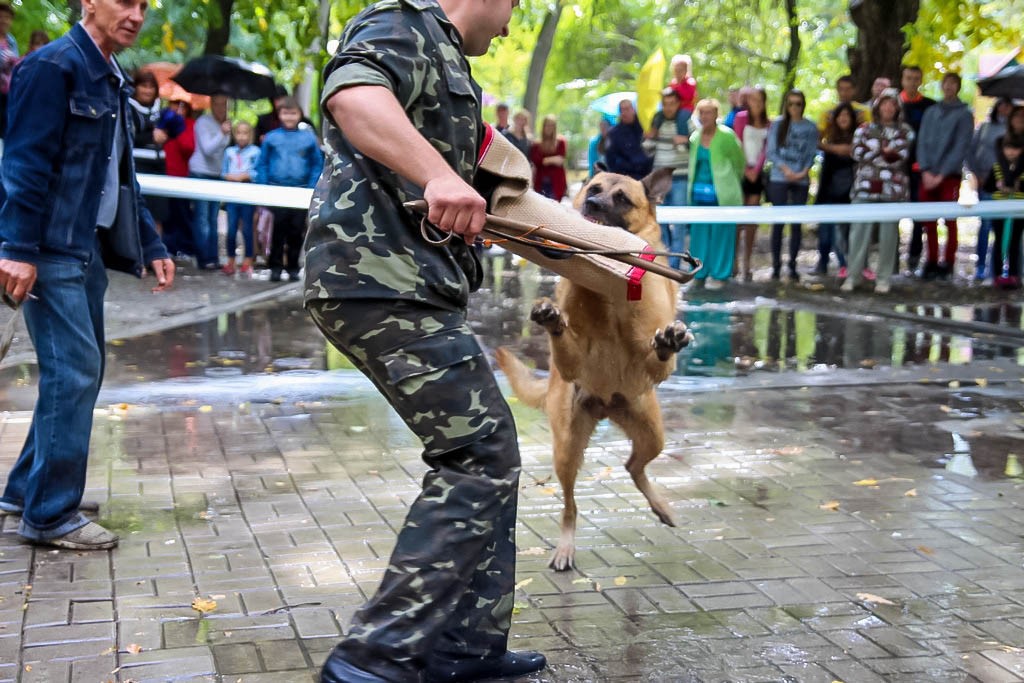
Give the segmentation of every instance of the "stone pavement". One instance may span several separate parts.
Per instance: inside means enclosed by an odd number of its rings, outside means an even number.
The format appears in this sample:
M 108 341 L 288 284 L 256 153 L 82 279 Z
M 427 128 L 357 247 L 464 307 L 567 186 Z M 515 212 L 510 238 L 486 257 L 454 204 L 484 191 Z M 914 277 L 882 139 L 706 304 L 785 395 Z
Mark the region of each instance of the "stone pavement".
M 648 470 L 676 509 L 679 527 L 658 525 L 622 467 L 629 447 L 617 429 L 602 425 L 591 444 L 577 490 L 580 509 L 578 571 L 557 574 L 545 567 L 558 527 L 561 498 L 550 468 L 550 433 L 542 416 L 515 403 L 525 459 L 518 536 L 520 552 L 513 647 L 546 651 L 552 666 L 532 681 L 847 681 L 1024 681 L 1024 484 L 1007 453 L 1023 453 L 1019 372 L 1010 367 L 959 385 L 931 372 L 931 380 L 879 385 L 702 391 L 700 384 L 669 385 L 661 394 L 670 444 Z M 100 521 L 122 534 L 122 545 L 113 552 L 83 553 L 21 545 L 11 516 L 0 525 L 0 679 L 28 682 L 177 681 L 310 682 L 356 608 L 374 588 L 423 471 L 414 439 L 367 385 L 340 397 L 305 403 L 200 403 L 158 407 L 118 404 L 98 408 L 87 497 L 103 501 Z M 0 471 L 11 466 L 27 428 L 29 413 L 11 411 L 0 418 Z
M 545 566 L 558 532 L 560 493 L 550 468 L 550 431 L 541 415 L 515 404 L 524 458 L 518 541 L 520 549 L 513 647 L 545 650 L 553 665 L 532 681 L 810 681 L 1024 681 L 1024 482 L 1018 470 L 1024 446 L 1020 363 L 1007 358 L 980 366 L 923 365 L 875 372 L 801 373 L 755 374 L 748 378 L 673 378 L 660 390 L 669 446 L 648 470 L 674 506 L 679 527 L 659 525 L 622 467 L 629 449 L 620 431 L 602 424 L 594 438 L 576 490 L 580 508 L 578 570 L 558 575 Z M 319 665 L 382 573 L 395 533 L 424 473 L 417 444 L 368 384 L 336 370 L 340 390 L 302 401 L 204 394 L 201 382 L 190 400 L 104 404 L 97 409 L 87 497 L 103 502 L 99 520 L 122 534 L 122 547 L 108 553 L 75 553 L 20 544 L 16 518 L 0 518 L 0 681 L 48 682 L 163 681 L 314 682 Z M 297 286 L 185 273 L 174 292 L 156 295 L 132 278 L 113 276 L 107 307 L 109 338 L 130 337 L 231 311 L 257 301 L 293 297 Z M 1020 301 L 984 288 L 907 282 L 886 297 L 856 296 L 847 311 L 900 316 L 908 304 Z M 751 285 L 734 285 L 707 298 L 770 298 L 798 307 L 838 308 L 834 282 L 774 285 L 761 279 Z M 0 412 L 0 474 L 12 465 L 28 427 L 30 412 Z M 4 366 L 24 364 L 32 351 L 19 339 Z M 1019 348 L 1019 323 L 999 342 Z M 966 321 L 943 320 L 963 334 L 971 330 Z

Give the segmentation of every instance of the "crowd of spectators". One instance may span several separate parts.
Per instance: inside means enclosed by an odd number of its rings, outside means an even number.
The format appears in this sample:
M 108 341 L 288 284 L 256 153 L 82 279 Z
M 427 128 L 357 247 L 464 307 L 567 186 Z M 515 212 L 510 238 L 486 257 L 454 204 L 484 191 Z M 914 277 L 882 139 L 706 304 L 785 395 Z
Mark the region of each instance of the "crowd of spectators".
M 134 138 L 133 160 L 137 173 L 245 182 L 261 182 L 273 185 L 313 187 L 324 164 L 318 137 L 296 101 L 280 86 L 268 113 L 258 116 L 255 126 L 243 119 L 232 121 L 228 115 L 230 103 L 226 96 L 197 97 L 175 86 L 165 103 L 161 101 L 159 80 L 154 72 L 144 67 L 132 73 L 133 94 L 129 101 Z M 146 201 L 168 252 L 180 260 L 195 259 L 197 269 L 251 277 L 261 252 L 273 282 L 281 280 L 284 274 L 294 281 L 299 277 L 301 243 L 305 230 L 305 212 L 230 203 L 223 204 L 227 219 L 226 245 L 221 249 L 218 227 L 223 203 L 217 201 L 195 200 L 149 196 Z M 23 57 L 9 31 L 15 12 L 9 3 L 0 2 L 0 113 L 6 114 L 6 101 L 11 75 Z M 49 44 L 49 35 L 39 30 L 32 32 L 27 53 Z M 0 115 L 0 151 L 6 121 Z M 242 261 L 237 263 L 240 232 Z
M 271 111 L 258 117 L 255 125 L 243 119 L 232 121 L 229 116 L 230 101 L 224 94 L 209 97 L 208 111 L 192 107 L 195 97 L 179 88 L 173 90 L 166 107 L 160 104 L 157 76 L 143 67 L 133 75 L 135 92 L 130 102 L 133 109 L 135 132 L 134 161 L 139 172 L 238 182 L 259 182 L 273 185 L 313 187 L 324 164 L 318 138 L 297 101 L 279 87 Z M 194 258 L 198 269 L 250 278 L 262 253 L 272 281 L 280 281 L 286 273 L 291 281 L 299 278 L 301 242 L 304 232 L 305 212 L 287 209 L 268 209 L 230 202 L 223 205 L 227 220 L 226 241 L 221 250 L 218 225 L 223 203 L 218 201 L 147 198 L 166 246 L 178 259 Z M 243 259 L 237 262 L 240 245 Z
M 1020 151 L 1024 145 L 1024 107 L 1008 99 L 997 99 L 986 120 L 976 128 L 971 108 L 960 99 L 961 76 L 953 71 L 942 75 L 940 101 L 922 94 L 922 69 L 911 65 L 902 68 L 899 90 L 884 76 L 873 80 L 870 100 L 858 103 L 853 78 L 845 75 L 836 80 L 836 101 L 814 122 L 805 116 L 806 96 L 795 89 L 784 94 L 779 117 L 769 117 L 767 93 L 760 86 L 730 89 L 727 112 L 713 99 L 700 100 L 690 58 L 679 54 L 672 61 L 672 77 L 662 92 L 661 106 L 645 132 L 639 125 L 633 100 L 623 99 L 615 122 L 602 119 L 602 130 L 591 139 L 588 157 L 591 175 L 600 168 L 640 179 L 654 168 L 673 167 L 673 187 L 664 204 L 676 206 L 750 205 L 858 204 L 884 202 L 956 202 L 967 173 L 982 199 L 1023 198 Z M 925 280 L 949 280 L 957 271 L 958 233 L 956 219 L 947 218 L 944 234 L 936 220 L 915 222 L 902 250 L 897 221 L 818 224 L 818 258 L 812 274 L 821 277 L 833 272 L 847 292 L 872 283 L 877 294 L 889 292 L 894 274 Z M 757 225 L 662 225 L 663 241 L 670 252 L 690 251 L 706 264 L 697 282 L 714 289 L 730 278 L 752 281 L 751 260 Z M 969 275 L 1003 289 L 1021 288 L 1021 240 L 1024 218 L 983 220 L 975 247 L 976 261 Z M 787 225 L 771 225 L 771 279 L 797 281 L 802 277 L 797 258 L 801 248 L 803 225 L 789 223 L 786 255 L 782 251 Z
M 758 86 L 729 89 L 727 112 L 712 98 L 701 99 L 690 56 L 675 54 L 657 113 L 645 131 L 631 99 L 619 101 L 617 118 L 603 117 L 587 151 L 590 174 L 601 168 L 640 179 L 656 168 L 673 168 L 672 185 L 664 203 L 671 206 L 836 204 L 910 201 L 955 202 L 966 173 L 972 174 L 981 200 L 1022 197 L 1020 149 L 1024 144 L 1024 106 L 1000 98 L 977 129 L 971 108 L 960 99 L 961 77 L 953 72 L 943 75 L 939 102 L 921 93 L 923 74 L 917 66 L 904 66 L 898 91 L 885 76 L 874 79 L 868 102 L 856 102 L 854 79 L 844 75 L 836 81 L 836 101 L 814 123 L 805 116 L 806 98 L 798 89 L 785 93 L 779 117 L 770 117 L 767 92 Z M 143 68 L 134 74 L 135 161 L 138 172 L 312 187 L 322 161 L 315 133 L 296 102 L 281 88 L 271 109 L 254 123 L 230 120 L 226 96 L 209 97 L 209 111 L 194 110 L 191 96 L 179 89 L 162 106 L 156 76 Z M 170 253 L 195 258 L 198 269 L 250 276 L 262 250 L 274 281 L 286 274 L 297 279 L 302 228 L 299 213 L 227 204 L 228 231 L 225 251 L 218 245 L 219 202 L 151 198 L 147 200 Z M 833 259 L 845 292 L 873 281 L 876 292 L 889 292 L 891 276 L 900 272 L 901 254 L 908 274 L 925 280 L 948 279 L 955 273 L 959 236 L 955 219 L 946 219 L 944 245 L 937 221 L 915 222 L 902 254 L 896 222 L 818 224 L 816 276 L 828 276 Z M 713 288 L 730 278 L 752 281 L 751 259 L 758 225 L 662 225 L 663 241 L 671 253 L 692 252 L 706 262 L 700 281 Z M 545 116 L 535 137 L 529 112 L 498 103 L 495 126 L 532 162 L 535 190 L 556 200 L 566 199 L 568 146 L 554 116 Z M 979 228 L 972 277 L 1008 289 L 1021 287 L 1020 242 L 1024 219 L 985 219 Z M 771 225 L 771 279 L 799 280 L 803 225 L 790 223 L 785 262 L 782 254 L 787 225 Z M 4 112 L 10 76 L 22 56 L 10 29 L 15 9 L 0 1 L 0 113 Z M 50 42 L 44 31 L 32 32 L 28 52 Z M 241 233 L 242 262 L 235 261 Z M 0 115 L 0 143 L 5 123 Z M 877 258 L 868 257 L 877 243 Z

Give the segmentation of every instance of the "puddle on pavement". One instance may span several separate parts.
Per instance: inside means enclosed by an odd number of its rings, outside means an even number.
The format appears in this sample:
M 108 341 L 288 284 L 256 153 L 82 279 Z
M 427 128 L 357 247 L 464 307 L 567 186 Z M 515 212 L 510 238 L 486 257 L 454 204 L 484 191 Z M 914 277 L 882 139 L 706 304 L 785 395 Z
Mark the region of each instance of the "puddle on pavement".
M 992 360 L 1024 365 L 1024 348 L 1013 344 L 926 328 L 909 323 L 859 315 L 835 315 L 785 308 L 773 301 L 703 302 L 691 297 L 682 313 L 697 341 L 678 355 L 677 378 L 727 378 L 786 373 L 827 373 L 837 370 L 910 367 L 940 364 L 964 366 Z M 351 367 L 343 357 L 328 346 L 297 301 L 287 301 L 226 314 L 191 325 L 109 344 L 104 395 L 114 388 L 137 387 L 133 401 L 146 402 L 145 391 L 168 392 L 177 399 L 190 394 L 197 400 L 246 400 L 255 383 L 262 384 L 265 395 L 331 396 L 352 388 L 324 376 L 323 370 Z M 473 298 L 468 320 L 486 348 L 506 345 L 546 370 L 548 338 L 528 317 L 533 300 L 552 292 L 555 278 L 540 275 L 537 267 L 527 263 L 514 271 L 498 258 L 488 258 L 484 286 Z M 1020 329 L 1021 307 L 1004 304 L 978 307 L 920 307 L 910 312 L 927 317 L 993 322 Z M 0 371 L 0 408 L 29 408 L 34 397 L 35 366 L 27 363 Z

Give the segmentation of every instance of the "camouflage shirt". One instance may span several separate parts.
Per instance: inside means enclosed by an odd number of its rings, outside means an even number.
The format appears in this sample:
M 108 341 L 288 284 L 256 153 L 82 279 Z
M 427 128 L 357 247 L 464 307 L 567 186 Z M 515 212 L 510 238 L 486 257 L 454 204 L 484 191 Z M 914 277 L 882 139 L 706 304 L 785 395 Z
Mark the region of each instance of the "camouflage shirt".
M 422 198 L 422 189 L 356 150 L 334 123 L 325 103 L 342 88 L 360 85 L 387 86 L 407 113 L 411 122 L 465 181 L 472 182 L 481 132 L 480 89 L 473 80 L 461 46 L 461 37 L 434 0 L 383 0 L 362 11 L 347 26 L 337 52 L 325 69 L 321 107 L 327 126 L 324 140 L 328 158 L 312 199 L 306 243 L 306 300 L 355 298 L 412 299 L 455 311 L 465 308 L 469 292 L 479 286 L 480 268 L 472 249 L 456 238 L 443 247 L 429 245 L 420 234 L 420 216 L 403 209 L 403 202 Z

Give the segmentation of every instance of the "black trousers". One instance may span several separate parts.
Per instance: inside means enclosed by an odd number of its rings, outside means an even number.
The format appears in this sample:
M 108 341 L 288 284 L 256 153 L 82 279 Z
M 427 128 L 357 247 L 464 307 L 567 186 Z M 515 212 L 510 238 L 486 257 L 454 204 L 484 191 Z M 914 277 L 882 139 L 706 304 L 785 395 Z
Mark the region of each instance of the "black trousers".
M 271 269 L 286 270 L 290 273 L 297 273 L 300 268 L 300 256 L 306 228 L 307 211 L 303 209 L 273 208 L 274 224 L 271 239 L 271 247 L 269 257 L 269 265 Z

